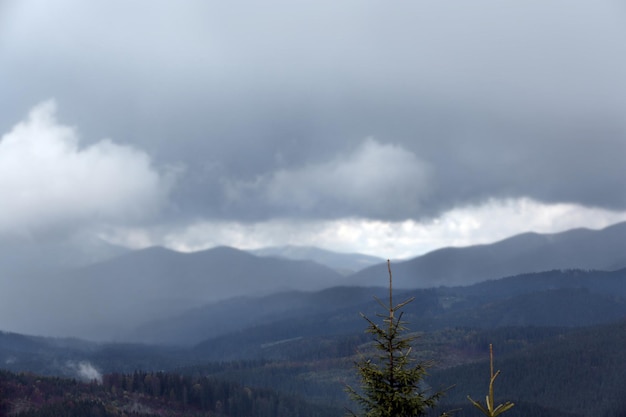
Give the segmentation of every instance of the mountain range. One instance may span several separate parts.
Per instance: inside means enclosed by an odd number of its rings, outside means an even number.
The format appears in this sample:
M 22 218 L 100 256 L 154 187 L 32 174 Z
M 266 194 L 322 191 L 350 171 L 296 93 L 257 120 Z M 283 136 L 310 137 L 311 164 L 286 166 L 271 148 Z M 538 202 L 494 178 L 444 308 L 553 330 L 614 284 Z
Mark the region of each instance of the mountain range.
M 248 298 L 290 292 L 308 292 L 337 287 L 384 287 L 387 283 L 387 265 L 379 263 L 346 276 L 331 267 L 309 260 L 287 260 L 284 256 L 301 257 L 308 252 L 320 262 L 322 258 L 336 262 L 342 259 L 353 267 L 360 258 L 372 263 L 376 258 L 352 254 L 333 254 L 313 249 L 269 249 L 260 256 L 232 248 L 220 247 L 193 253 L 181 253 L 159 247 L 127 252 L 86 266 L 20 275 L 3 274 L 0 278 L 5 289 L 0 295 L 0 329 L 25 333 L 53 336 L 69 336 L 100 340 L 165 341 L 170 342 L 180 336 L 187 335 L 183 343 L 195 342 L 203 333 L 198 330 L 199 324 L 223 310 L 221 305 L 231 306 L 233 316 L 245 323 L 251 319 L 270 321 L 284 313 L 284 303 L 268 301 L 254 313 L 243 307 L 250 305 Z M 577 229 L 557 234 L 524 234 L 491 244 L 437 250 L 409 260 L 393 263 L 394 288 L 408 289 L 467 285 L 518 274 L 572 268 L 587 270 L 615 270 L 626 265 L 626 253 L 623 249 L 626 238 L 626 223 L 622 223 L 600 230 Z M 228 330 L 230 325 L 217 320 L 215 325 L 208 326 L 216 335 Z M 323 304 L 307 304 L 301 296 L 291 293 L 292 303 L 317 308 Z M 197 336 L 188 337 L 195 327 Z
M 403 319 L 418 338 L 415 346 L 418 356 L 433 360 L 436 365 L 429 373 L 428 382 L 434 387 L 455 385 L 444 398 L 440 410 L 466 408 L 459 415 L 471 415 L 465 396 L 469 394 L 476 398 L 486 390 L 488 365 L 485 360 L 488 343 L 496 346 L 498 368 L 504 371 L 498 382 L 498 397 L 516 402 L 515 416 L 530 415 L 543 417 L 604 415 L 619 416 L 626 408 L 621 388 L 625 370 L 623 345 L 626 308 L 626 268 L 612 272 L 573 270 L 559 270 L 526 274 L 460 287 L 447 287 L 395 291 L 394 300 L 415 299 L 403 308 Z M 93 343 L 74 339 L 53 339 L 0 332 L 0 364 L 4 369 L 85 379 L 148 381 L 156 375 L 161 380 L 182 380 L 185 376 L 208 377 L 214 381 L 228 381 L 253 390 L 268 386 L 282 395 L 295 395 L 321 405 L 342 408 L 347 402 L 342 383 L 356 384 L 352 363 L 361 355 L 368 355 L 373 348 L 360 312 L 373 319 L 382 308 L 372 296 L 384 299 L 388 294 L 387 288 L 336 287 L 319 291 L 276 294 L 243 299 L 230 305 L 226 302 L 213 306 L 212 317 L 197 317 L 208 329 L 218 320 L 231 327 L 207 337 L 195 345 L 174 347 L 161 345 Z M 24 378 L 0 373 L 1 387 Z M 143 393 L 136 401 L 156 403 Z M 273 311 L 258 317 L 253 314 L 266 308 Z M 247 322 L 240 322 L 243 313 L 252 316 Z M 602 399 L 591 402 L 585 397 Z
M 0 332 L 0 378 L 0 415 L 26 406 L 33 416 L 59 415 L 59 410 L 78 406 L 110 415 L 127 411 L 172 409 L 170 415 L 184 415 L 192 410 L 223 411 L 209 386 L 229 388 L 220 392 L 221 403 L 260 398 L 253 407 L 264 407 L 265 398 L 306 398 L 307 404 L 290 402 L 296 408 L 318 415 L 342 415 L 348 400 L 343 389 L 345 383 L 356 384 L 353 362 L 374 350 L 362 315 L 377 320 L 381 301 L 389 296 L 387 264 L 380 263 L 345 277 L 334 268 L 308 260 L 293 260 L 273 255 L 259 256 L 232 248 L 220 247 L 187 255 L 159 247 L 127 252 L 92 264 L 20 276 L 21 294 L 12 287 L 0 294 L 0 318 L 14 326 L 33 329 L 27 333 L 80 336 L 104 342 Z M 619 224 L 600 231 L 577 230 L 551 235 L 525 234 L 488 245 L 444 249 L 392 265 L 395 302 L 414 300 L 404 306 L 402 318 L 416 337 L 416 357 L 434 361 L 426 381 L 434 387 L 454 386 L 442 401 L 439 411 L 462 409 L 454 415 L 473 416 L 465 395 L 480 398 L 488 387 L 488 344 L 495 344 L 497 365 L 503 372 L 497 383 L 497 397 L 517 403 L 507 416 L 580 417 L 595 415 L 622 416 L 626 410 L 622 382 L 626 373 L 623 347 L 626 312 L 626 271 L 622 249 L 626 231 L 626 224 Z M 71 380 L 33 376 L 31 372 L 103 383 L 83 385 Z M 193 390 L 194 398 L 184 395 L 183 380 L 188 394 Z M 232 408 L 225 416 L 239 417 Z M 201 383 L 208 390 L 200 397 Z M 455 275 L 454 271 L 464 269 L 468 273 Z M 2 279 L 12 278 L 4 271 Z
M 233 248 L 221 247 L 194 253 L 181 253 L 157 247 L 127 253 L 112 259 L 87 266 L 50 274 L 46 276 L 34 275 L 22 278 L 21 287 L 28 287 L 28 304 L 18 303 L 14 306 L 18 312 L 9 318 L 20 321 L 29 333 L 62 336 L 78 336 L 96 340 L 117 340 L 142 322 L 170 316 L 207 303 L 245 295 L 264 295 L 287 290 L 317 290 L 340 284 L 343 276 L 328 267 L 309 261 L 298 261 L 255 256 Z M 4 309 L 12 302 L 7 299 Z
M 576 269 L 615 270 L 626 266 L 626 221 L 601 230 L 575 229 L 560 233 L 552 234 L 524 233 L 492 244 L 443 248 L 406 261 L 394 263 L 394 282 L 397 288 L 423 288 L 441 286 L 466 285 L 488 280 L 530 272 L 536 272 L 557 269 Z M 378 264 L 360 271 L 348 277 L 347 282 L 352 285 L 381 285 L 386 274 L 386 266 Z
M 185 361 L 197 361 L 302 359 L 312 349 L 319 349 L 318 338 L 331 338 L 336 344 L 354 347 L 370 338 L 363 332 L 365 323 L 360 313 L 375 319 L 381 307 L 375 298 L 384 299 L 389 296 L 387 288 L 336 287 L 309 292 L 291 292 L 229 300 L 197 309 L 194 315 L 185 315 L 173 324 L 182 326 L 173 332 L 170 321 L 152 323 L 152 337 L 161 344 L 161 348 L 144 345 L 104 344 L 71 339 L 53 339 L 0 332 L 0 362 L 16 370 L 33 363 L 40 369 L 53 365 L 47 372 L 58 372 L 65 360 L 87 360 L 106 370 L 119 369 L 122 364 L 113 360 L 116 355 L 126 357 L 125 367 L 140 364 L 164 368 L 180 366 Z M 435 333 L 455 329 L 545 328 L 575 328 L 619 321 L 626 318 L 626 268 L 613 272 L 572 270 L 524 274 L 462 287 L 448 287 L 395 291 L 394 298 L 398 301 L 415 299 L 404 307 L 404 317 L 413 331 Z M 141 334 L 139 339 L 143 342 L 147 336 Z

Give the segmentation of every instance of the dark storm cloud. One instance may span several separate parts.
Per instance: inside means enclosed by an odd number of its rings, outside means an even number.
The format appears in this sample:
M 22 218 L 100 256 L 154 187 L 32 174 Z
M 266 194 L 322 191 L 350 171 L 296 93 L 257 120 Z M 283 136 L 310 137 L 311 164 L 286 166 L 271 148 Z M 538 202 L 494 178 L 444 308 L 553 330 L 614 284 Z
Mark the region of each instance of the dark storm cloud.
M 626 154 L 626 14 L 616 1 L 412 2 L 397 4 L 370 1 L 262 2 L 96 2 L 27 0 L 0 8 L 3 24 L 0 33 L 1 126 L 6 133 L 33 105 L 51 96 L 58 100 L 60 121 L 77 126 L 88 143 L 104 137 L 145 150 L 158 168 L 176 167 L 181 173 L 170 195 L 173 204 L 164 215 L 186 218 L 268 219 L 277 216 L 311 218 L 358 216 L 382 219 L 420 218 L 489 199 L 527 197 L 547 202 L 571 202 L 615 209 L 626 209 L 626 186 L 621 162 Z

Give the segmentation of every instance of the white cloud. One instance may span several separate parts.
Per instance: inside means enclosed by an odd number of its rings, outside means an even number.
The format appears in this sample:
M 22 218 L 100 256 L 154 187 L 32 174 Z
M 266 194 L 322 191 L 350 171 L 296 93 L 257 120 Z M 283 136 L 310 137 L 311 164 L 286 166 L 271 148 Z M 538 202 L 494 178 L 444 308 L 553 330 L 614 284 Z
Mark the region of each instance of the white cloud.
M 361 252 L 385 258 L 406 259 L 443 247 L 469 245 L 494 242 L 523 232 L 554 233 L 578 227 L 597 229 L 622 221 L 626 221 L 626 212 L 616 212 L 570 204 L 545 204 L 527 198 L 506 200 L 493 200 L 481 205 L 458 208 L 447 212 L 435 219 L 424 222 L 409 220 L 396 222 L 351 218 L 332 220 L 301 220 L 279 219 L 254 223 L 243 223 L 232 221 L 198 221 L 184 228 L 169 231 L 136 229 L 132 230 L 120 229 L 102 237 L 113 242 L 133 247 L 161 245 L 180 251 L 195 251 L 223 245 L 246 249 L 280 245 L 311 245 L 344 252 Z
M 416 214 L 430 189 L 430 167 L 414 154 L 400 146 L 380 143 L 368 137 L 352 153 L 345 155 L 338 155 L 329 160 L 317 163 L 312 163 L 300 168 L 280 170 L 258 178 L 252 182 L 226 182 L 227 194 L 232 202 L 245 204 L 249 196 L 257 196 L 271 208 L 289 209 L 307 213 L 335 214 L 339 213 L 372 217 L 383 215 L 409 216 Z
M 101 372 L 96 369 L 90 362 L 82 361 L 78 363 L 71 361 L 67 361 L 66 365 L 78 378 L 84 381 L 90 382 L 95 381 L 102 384 L 102 376 Z
M 87 222 L 100 223 L 136 221 L 156 212 L 162 204 L 168 192 L 168 178 L 160 174 L 152 167 L 149 156 L 140 150 L 127 146 L 118 145 L 107 139 L 86 147 L 80 147 L 77 131 L 73 128 L 61 124 L 55 119 L 56 103 L 51 100 L 35 106 L 25 120 L 19 123 L 0 139 L 0 233 L 27 234 L 58 228 L 72 227 Z

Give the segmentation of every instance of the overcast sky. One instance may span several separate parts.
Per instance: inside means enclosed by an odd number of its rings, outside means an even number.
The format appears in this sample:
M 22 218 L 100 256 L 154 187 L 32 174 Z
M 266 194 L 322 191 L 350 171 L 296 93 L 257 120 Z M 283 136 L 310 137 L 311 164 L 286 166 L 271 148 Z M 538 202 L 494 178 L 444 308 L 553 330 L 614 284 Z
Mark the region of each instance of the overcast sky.
M 132 247 L 160 244 L 181 250 L 195 250 L 222 244 L 245 248 L 287 244 L 311 245 L 393 258 L 414 256 L 438 247 L 495 241 L 523 231 L 554 232 L 576 227 L 599 228 L 626 219 L 626 5 L 622 0 L 584 0 L 370 1 L 366 0 L 164 1 L 0 0 L 0 239 L 65 239 L 87 234 Z

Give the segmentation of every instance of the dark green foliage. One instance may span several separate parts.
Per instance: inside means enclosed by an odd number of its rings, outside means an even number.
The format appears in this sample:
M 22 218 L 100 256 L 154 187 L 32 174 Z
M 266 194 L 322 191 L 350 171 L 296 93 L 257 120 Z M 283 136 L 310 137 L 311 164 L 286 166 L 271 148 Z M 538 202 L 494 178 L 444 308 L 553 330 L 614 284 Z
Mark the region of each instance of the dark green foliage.
M 412 343 L 416 337 L 407 334 L 406 324 L 402 319 L 402 308 L 413 300 L 412 298 L 396 305 L 393 304 L 392 289 L 392 278 L 390 266 L 388 260 L 389 284 L 389 302 L 388 306 L 379 301 L 382 307 L 387 310 L 387 315 L 377 314 L 383 323 L 378 323 L 362 315 L 368 323 L 367 332 L 373 336 L 375 347 L 378 353 L 369 358 L 365 357 L 356 363 L 356 367 L 361 379 L 360 392 L 348 386 L 348 391 L 361 408 L 363 417 L 409 417 L 425 415 L 430 408 L 434 407 L 442 392 L 429 393 L 429 388 L 425 386 L 424 379 L 427 374 L 428 363 L 416 361 L 412 354 Z
M 116 412 L 107 411 L 106 407 L 100 402 L 92 400 L 79 400 L 77 401 L 67 400 L 59 403 L 55 403 L 38 409 L 31 409 L 15 415 L 19 417 L 82 417 L 86 416 L 93 417 L 108 417 L 121 416 Z M 157 417 L 157 414 L 142 414 L 142 417 Z M 140 416 L 135 413 L 125 414 L 127 416 Z
M 199 416 L 252 417 L 340 417 L 341 409 L 314 405 L 296 397 L 280 394 L 268 389 L 256 389 L 242 386 L 232 382 L 205 377 L 194 377 L 162 372 L 152 373 L 137 371 L 131 374 L 106 374 L 101 384 L 91 383 L 87 384 L 68 379 L 43 377 L 32 374 L 15 374 L 0 370 L 0 416 L 11 415 L 22 417 L 136 416 L 189 417 Z
M 586 416 L 623 416 L 626 409 L 626 398 L 624 394 L 624 382 L 626 375 L 626 320 L 615 323 L 571 331 L 532 346 L 499 357 L 499 366 L 506 371 L 498 380 L 498 395 L 515 402 L 516 406 L 505 416 L 524 415 L 516 408 L 524 402 L 542 408 L 544 416 L 550 410 L 554 410 L 553 416 L 568 414 Z M 454 381 L 456 385 L 445 398 L 445 408 L 454 408 L 453 404 L 463 404 L 468 393 L 475 399 L 483 396 L 485 361 L 447 369 L 433 370 L 430 381 Z M 471 405 L 464 408 L 472 409 Z

